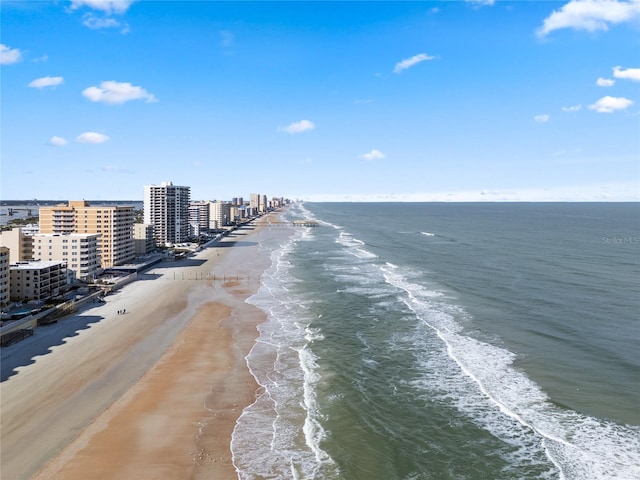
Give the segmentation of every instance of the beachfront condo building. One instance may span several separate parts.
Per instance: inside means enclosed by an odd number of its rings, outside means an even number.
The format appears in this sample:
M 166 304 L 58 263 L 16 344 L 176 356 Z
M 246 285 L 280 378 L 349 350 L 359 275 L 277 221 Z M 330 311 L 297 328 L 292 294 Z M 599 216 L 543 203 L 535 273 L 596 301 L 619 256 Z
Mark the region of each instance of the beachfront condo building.
M 272 197 L 272 199 L 270 203 L 270 207 L 273 209 L 279 208 L 285 205 L 286 204 L 286 200 L 282 197 Z
M 135 251 L 136 255 L 143 255 L 152 251 L 156 248 L 154 236 L 154 229 L 153 225 L 141 223 L 136 223 L 134 226 L 134 234 L 133 232 L 134 239 Z
M 189 218 L 190 186 L 177 186 L 170 182 L 162 182 L 161 185 L 144 185 L 144 218 L 143 223 L 154 225 L 154 236 L 157 244 L 164 245 L 186 242 L 189 238 Z
M 89 282 L 93 281 L 101 272 L 101 264 L 98 252 L 98 245 L 100 234 L 37 234 L 33 236 L 33 245 L 34 259 L 42 261 L 62 261 L 66 263 L 68 271 L 73 273 L 73 279 Z
M 246 217 L 246 207 L 243 205 L 231 205 L 230 212 L 230 217 L 232 220 L 232 222 L 239 222 L 243 221 Z
M 190 202 L 189 207 L 189 214 L 190 232 L 191 236 L 197 236 L 209 230 L 210 216 L 210 210 L 209 206 L 210 202 L 206 201 L 200 201 L 198 202 Z
M 10 301 L 20 301 L 43 300 L 58 296 L 64 292 L 67 284 L 67 272 L 66 263 L 59 261 L 34 261 L 30 262 L 19 262 L 10 265 Z
M 68 205 L 63 204 L 52 207 L 40 207 L 40 234 L 69 234 L 73 233 L 94 234 L 99 234 L 98 245 L 98 253 L 101 259 L 101 267 L 104 269 L 128 263 L 135 259 L 135 253 L 133 236 L 134 206 L 108 206 L 102 205 L 92 206 L 86 201 L 70 201 Z
M 0 245 L 8 248 L 10 253 L 9 263 L 15 263 L 21 261 L 29 260 L 33 259 L 32 254 L 32 236 L 26 234 L 23 227 L 15 227 L 10 230 L 4 231 L 0 233 Z
M 253 193 L 251 194 L 250 195 L 250 199 L 249 206 L 251 210 L 255 212 L 259 212 L 261 210 L 259 209 L 260 203 L 260 194 Z
M 5 307 L 9 302 L 10 289 L 9 260 L 10 255 L 9 248 L 4 246 L 0 246 L 0 307 Z
M 230 202 L 217 201 L 213 202 L 209 202 L 209 228 L 212 230 L 216 230 L 221 229 L 225 226 L 230 225 L 233 220 L 231 216 L 231 206 Z

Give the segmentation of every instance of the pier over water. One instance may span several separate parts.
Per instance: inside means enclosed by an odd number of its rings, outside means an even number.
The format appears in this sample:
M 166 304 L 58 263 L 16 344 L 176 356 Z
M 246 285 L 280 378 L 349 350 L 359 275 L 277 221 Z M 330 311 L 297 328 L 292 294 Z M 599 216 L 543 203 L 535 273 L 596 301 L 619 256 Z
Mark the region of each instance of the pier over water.
M 295 226 L 314 227 L 320 226 L 318 225 L 320 224 L 316 221 L 304 219 L 301 220 L 295 220 L 291 223 Z
M 303 220 L 295 220 L 292 222 L 272 221 L 264 224 L 264 226 L 268 228 L 273 227 L 284 227 L 288 226 L 303 227 L 316 227 L 321 226 L 319 222 L 311 220 L 301 219 Z

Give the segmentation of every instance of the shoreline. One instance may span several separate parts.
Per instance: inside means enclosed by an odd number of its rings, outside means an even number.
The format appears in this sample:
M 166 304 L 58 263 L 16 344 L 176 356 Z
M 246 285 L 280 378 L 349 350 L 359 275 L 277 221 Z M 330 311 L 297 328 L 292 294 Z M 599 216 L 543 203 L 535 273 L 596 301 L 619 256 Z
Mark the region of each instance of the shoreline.
M 237 478 L 230 451 L 231 435 L 242 410 L 254 401 L 257 385 L 246 364 L 245 358 L 258 335 L 257 326 L 265 320 L 265 313 L 244 301 L 261 286 L 253 281 L 268 267 L 269 258 L 260 257 L 258 238 L 266 217 L 245 231 L 239 230 L 219 243 L 185 260 L 151 269 L 146 278 L 135 281 L 107 299 L 107 304 L 82 311 L 73 317 L 84 317 L 83 328 L 50 348 L 49 353 L 35 358 L 2 384 L 2 475 L 12 479 L 83 478 Z M 176 280 L 176 272 L 194 273 L 193 278 L 215 273 L 233 275 L 240 280 L 224 282 Z M 127 315 L 115 315 L 124 304 Z

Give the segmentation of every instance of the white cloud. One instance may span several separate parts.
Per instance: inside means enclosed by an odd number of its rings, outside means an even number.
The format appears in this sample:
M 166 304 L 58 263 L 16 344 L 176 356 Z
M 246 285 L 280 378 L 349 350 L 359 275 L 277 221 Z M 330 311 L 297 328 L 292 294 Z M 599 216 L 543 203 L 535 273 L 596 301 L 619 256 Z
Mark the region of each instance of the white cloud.
M 549 121 L 550 120 L 550 116 L 547 114 L 540 114 L 542 115 L 538 115 L 534 116 L 534 120 L 539 123 L 545 123 Z
M 544 19 L 543 24 L 538 31 L 539 36 L 544 36 L 555 30 L 566 28 L 571 28 L 593 32 L 599 30 L 608 30 L 610 24 L 616 24 L 640 20 L 640 2 L 636 0 L 627 1 L 621 0 L 571 0 L 559 10 L 554 11 L 551 15 Z
M 0 64 L 7 65 L 19 62 L 22 60 L 22 56 L 21 51 L 17 48 L 11 48 L 3 44 L 0 44 Z
M 65 146 L 68 142 L 67 140 L 61 137 L 56 136 L 52 136 L 50 140 L 49 139 L 49 144 L 53 146 Z
M 78 9 L 86 6 L 87 7 L 92 9 L 101 11 L 107 14 L 120 14 L 125 13 L 128 9 L 136 0 L 71 0 L 71 9 Z
M 76 137 L 76 141 L 80 143 L 100 144 L 105 142 L 110 139 L 108 136 L 95 132 L 85 132 Z
M 149 93 L 143 88 L 138 86 L 134 86 L 130 83 L 125 82 L 105 81 L 100 84 L 100 87 L 92 86 L 83 90 L 82 95 L 94 102 L 102 102 L 110 104 L 121 104 L 131 100 L 137 100 L 142 99 L 149 103 L 156 102 L 157 100 L 154 95 Z
M 278 130 L 280 131 L 284 131 L 291 134 L 298 133 L 314 129 L 315 125 L 311 121 L 307 120 L 303 120 L 292 123 L 286 127 L 279 127 Z
M 234 41 L 234 34 L 228 31 L 224 30 L 223 30 L 219 32 L 220 37 L 222 46 L 225 47 L 231 47 Z
M 581 104 L 577 104 L 577 105 L 565 107 L 562 107 L 562 111 L 567 112 L 574 112 L 578 111 L 582 108 Z
M 89 28 L 93 29 L 114 28 L 118 28 L 121 26 L 121 22 L 112 17 L 99 17 L 92 14 L 88 14 L 84 16 L 83 24 Z
M 611 113 L 617 110 L 623 110 L 627 108 L 634 102 L 624 97 L 616 97 L 606 96 L 601 98 L 591 105 L 590 104 L 588 108 L 596 111 L 600 113 Z
M 77 10 L 87 7 L 92 10 L 83 14 L 83 25 L 94 30 L 110 28 L 121 28 L 121 33 L 125 34 L 130 31 L 129 25 L 115 18 L 114 15 L 123 15 L 136 0 L 71 0 L 70 11 Z
M 64 81 L 63 77 L 52 77 L 48 76 L 46 77 L 42 77 L 34 80 L 27 85 L 30 87 L 35 88 L 54 87 L 62 84 Z
M 367 161 L 373 161 L 383 159 L 385 158 L 385 154 L 384 154 L 380 151 L 376 149 L 372 149 L 371 151 L 362 155 L 361 154 L 361 158 Z
M 464 0 L 467 1 L 469 3 L 471 3 L 481 5 L 491 6 L 495 4 L 495 0 Z
M 598 78 L 596 82 L 597 85 L 601 87 L 610 87 L 614 85 L 615 84 L 615 80 L 612 79 Z
M 613 67 L 613 73 L 614 77 L 618 78 L 627 79 L 634 81 L 640 81 L 640 68 L 630 68 L 622 70 L 620 66 Z
M 424 53 L 423 53 L 412 56 L 414 57 L 403 60 L 397 63 L 393 71 L 395 73 L 399 73 L 404 70 L 416 65 L 417 64 L 428 60 L 432 60 L 436 58 L 435 56 L 430 56 Z
M 640 199 L 636 180 L 627 182 L 580 185 L 571 185 L 548 188 L 548 187 L 513 188 L 506 190 L 488 189 L 482 189 L 463 191 L 440 191 L 405 193 L 385 193 L 373 194 L 351 193 L 322 193 L 302 195 L 300 198 L 305 201 L 320 202 L 485 202 L 489 201 L 500 202 L 526 201 L 535 202 L 560 201 L 636 201 Z M 290 195 L 291 199 L 299 196 Z

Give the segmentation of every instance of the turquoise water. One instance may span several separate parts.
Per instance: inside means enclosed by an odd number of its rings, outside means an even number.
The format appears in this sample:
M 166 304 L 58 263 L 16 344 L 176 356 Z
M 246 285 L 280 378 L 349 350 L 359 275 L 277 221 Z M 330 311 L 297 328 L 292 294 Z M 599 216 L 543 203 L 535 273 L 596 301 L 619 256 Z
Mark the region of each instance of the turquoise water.
M 579 479 L 640 478 L 640 369 L 639 338 L 640 206 L 636 204 L 350 204 L 297 204 L 286 213 L 288 219 L 313 218 L 322 226 L 295 230 L 288 240 L 261 245 L 272 261 L 260 291 L 249 300 L 269 314 L 247 363 L 263 388 L 257 402 L 242 413 L 231 444 L 239 478 L 415 479 L 507 479 L 520 478 Z

